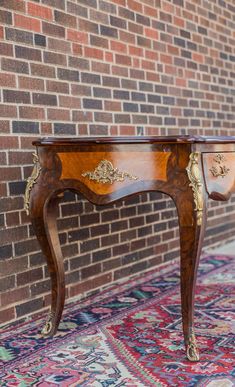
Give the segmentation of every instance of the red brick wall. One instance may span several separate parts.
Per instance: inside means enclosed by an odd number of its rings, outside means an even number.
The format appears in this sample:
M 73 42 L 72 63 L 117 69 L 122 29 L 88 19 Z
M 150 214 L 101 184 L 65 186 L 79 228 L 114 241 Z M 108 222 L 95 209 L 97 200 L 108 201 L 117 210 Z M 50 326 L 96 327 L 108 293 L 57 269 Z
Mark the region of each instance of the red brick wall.
M 32 171 L 32 140 L 38 136 L 53 135 L 59 136 L 94 135 L 149 135 L 187 133 L 235 135 L 234 107 L 235 47 L 234 21 L 235 9 L 233 0 L 168 0 L 40 0 L 34 1 L 12 0 L 1 0 L 0 5 L 0 45 L 1 61 L 0 84 L 0 210 L 0 322 L 20 318 L 39 311 L 49 303 L 49 281 L 45 262 L 23 207 L 23 197 L 26 179 Z M 118 279 L 150 268 L 157 264 L 178 256 L 178 231 L 175 209 L 171 200 L 157 193 L 145 194 L 105 208 L 94 207 L 80 197 L 67 193 L 60 208 L 59 226 L 65 261 L 68 296 L 74 296 L 81 292 L 86 293 Z M 210 204 L 207 246 L 227 240 L 234 235 L 234 206 L 231 201 L 225 205 Z

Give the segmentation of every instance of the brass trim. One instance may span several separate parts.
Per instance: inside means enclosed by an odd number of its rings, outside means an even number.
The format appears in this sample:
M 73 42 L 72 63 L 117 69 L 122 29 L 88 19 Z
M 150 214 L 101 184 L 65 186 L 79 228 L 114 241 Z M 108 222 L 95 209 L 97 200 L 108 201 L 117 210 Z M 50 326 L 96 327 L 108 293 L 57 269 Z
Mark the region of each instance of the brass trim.
M 33 153 L 33 161 L 34 165 L 33 170 L 31 176 L 27 179 L 27 183 L 24 198 L 24 208 L 27 214 L 28 216 L 29 214 L 29 209 L 30 197 L 30 193 L 34 184 L 35 184 L 39 176 L 40 172 L 42 168 L 41 168 L 38 155 L 35 153 Z
M 134 176 L 129 173 L 120 171 L 118 168 L 114 168 L 113 164 L 110 161 L 106 160 L 101 160 L 97 167 L 96 167 L 94 171 L 87 171 L 83 173 L 82 174 L 83 177 L 88 177 L 90 181 L 91 180 L 101 183 L 108 184 L 112 184 L 117 181 L 122 182 L 127 178 L 131 180 L 136 180 L 139 178 L 135 176 Z
M 193 361 L 199 361 L 200 359 L 199 352 L 197 346 L 196 340 L 194 332 L 192 332 L 189 337 L 188 341 L 187 350 L 186 352 L 188 360 Z
M 50 335 L 50 333 L 52 329 L 53 326 L 52 321 L 54 317 L 54 313 L 52 312 L 53 311 L 49 312 L 48 316 L 47 316 L 45 324 L 41 331 L 42 336 L 46 337 L 46 336 Z
M 222 154 L 217 154 L 213 159 L 218 165 L 213 165 L 210 170 L 210 171 L 214 177 L 218 177 L 221 176 L 222 178 L 226 176 L 230 170 L 230 169 L 225 166 L 226 165 L 221 165 L 222 163 L 226 161 L 226 159 L 224 155 Z
M 203 209 L 203 185 L 201 179 L 201 173 L 199 165 L 200 152 L 194 152 L 190 154 L 188 166 L 186 168 L 188 176 L 190 182 L 189 186 L 192 187 L 194 199 L 195 207 L 195 211 L 197 211 L 197 225 L 201 225 L 202 223 Z

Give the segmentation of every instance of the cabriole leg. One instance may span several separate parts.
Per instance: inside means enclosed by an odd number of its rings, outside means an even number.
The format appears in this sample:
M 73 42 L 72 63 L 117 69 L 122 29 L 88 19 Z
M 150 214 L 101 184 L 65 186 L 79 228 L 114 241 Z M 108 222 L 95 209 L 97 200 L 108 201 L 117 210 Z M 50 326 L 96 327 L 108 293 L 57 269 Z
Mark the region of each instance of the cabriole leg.
M 180 245 L 181 255 L 181 265 L 180 269 L 181 279 L 181 295 L 182 317 L 183 330 L 187 357 L 189 361 L 199 361 L 199 352 L 197 346 L 194 330 L 194 301 L 197 272 L 204 234 L 206 219 L 206 195 L 203 188 L 201 191 L 201 204 L 200 211 L 196 211 L 194 200 L 192 193 L 189 188 L 189 191 L 177 197 L 176 202 L 179 220 Z
M 45 191 L 38 190 L 37 194 L 32 196 L 30 214 L 34 230 L 43 252 L 47 260 L 47 264 L 51 279 L 52 292 L 51 293 L 51 311 L 50 311 L 45 324 L 42 330 L 42 335 L 46 337 L 48 336 L 52 336 L 56 333 L 63 310 L 65 298 L 65 280 L 63 259 L 58 235 L 57 224 L 57 216 L 58 198 L 51 198 L 49 201 Z

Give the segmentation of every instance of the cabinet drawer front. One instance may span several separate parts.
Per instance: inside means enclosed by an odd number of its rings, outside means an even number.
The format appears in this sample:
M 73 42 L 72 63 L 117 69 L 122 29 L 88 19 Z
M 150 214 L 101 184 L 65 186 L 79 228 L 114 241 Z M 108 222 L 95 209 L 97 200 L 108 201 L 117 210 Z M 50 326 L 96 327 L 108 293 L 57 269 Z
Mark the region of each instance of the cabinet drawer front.
M 68 179 L 79 180 L 91 190 L 97 194 L 104 195 L 115 191 L 136 182 L 140 182 L 154 180 L 167 181 L 167 165 L 171 152 L 163 152 L 159 151 L 151 152 L 114 152 L 116 151 L 108 152 L 101 151 L 99 152 L 75 152 L 65 153 L 61 152 L 57 154 L 62 164 L 62 171 L 60 179 Z

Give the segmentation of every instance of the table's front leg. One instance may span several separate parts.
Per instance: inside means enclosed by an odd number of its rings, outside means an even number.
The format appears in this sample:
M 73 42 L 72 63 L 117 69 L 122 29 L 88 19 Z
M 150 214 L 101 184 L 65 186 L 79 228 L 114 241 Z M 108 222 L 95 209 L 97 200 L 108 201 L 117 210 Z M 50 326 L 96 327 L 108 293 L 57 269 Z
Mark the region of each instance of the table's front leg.
M 51 310 L 48 315 L 46 322 L 42 330 L 42 335 L 46 337 L 48 336 L 52 336 L 56 333 L 63 310 L 65 298 L 65 284 L 64 267 L 57 227 L 57 216 L 58 198 L 54 197 L 50 198 L 47 190 L 39 184 L 35 186 L 31 194 L 30 214 L 34 230 L 43 252 L 47 260 L 47 266 L 50 274 L 52 291 L 51 292 Z
M 190 361 L 199 361 L 199 352 L 197 346 L 194 330 L 194 300 L 197 271 L 204 234 L 206 219 L 206 212 L 207 196 L 204 187 L 201 170 L 201 166 L 198 152 L 190 155 L 190 161 L 187 170 L 190 182 L 186 191 L 179 191 L 175 199 L 175 203 L 177 208 L 179 221 L 180 244 L 181 254 L 181 293 L 182 315 L 183 330 L 187 356 Z

